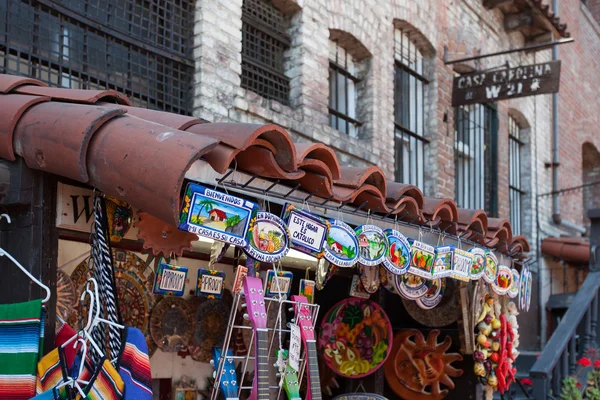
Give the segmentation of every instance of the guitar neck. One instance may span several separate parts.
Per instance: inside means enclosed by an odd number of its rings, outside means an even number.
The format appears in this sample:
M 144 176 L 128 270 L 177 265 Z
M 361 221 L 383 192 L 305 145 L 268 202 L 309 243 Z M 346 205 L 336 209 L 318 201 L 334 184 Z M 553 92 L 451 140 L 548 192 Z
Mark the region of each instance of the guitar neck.
M 256 330 L 255 351 L 255 375 L 254 379 L 256 391 L 256 399 L 261 400 L 269 400 L 270 396 L 269 395 L 270 390 L 269 387 L 268 348 L 268 333 L 266 329 L 264 330 Z
M 321 400 L 322 398 L 318 364 L 316 342 L 315 340 L 307 340 L 305 343 L 306 352 L 308 369 L 308 386 L 310 390 L 307 396 L 306 400 Z

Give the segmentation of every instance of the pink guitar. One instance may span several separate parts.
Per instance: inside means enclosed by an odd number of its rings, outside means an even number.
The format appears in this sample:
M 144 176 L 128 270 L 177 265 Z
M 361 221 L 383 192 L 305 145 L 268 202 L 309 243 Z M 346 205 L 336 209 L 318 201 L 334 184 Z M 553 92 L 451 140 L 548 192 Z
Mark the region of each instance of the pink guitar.
M 321 400 L 322 398 L 318 364 L 316 343 L 315 334 L 313 326 L 313 316 L 312 307 L 308 305 L 306 297 L 294 295 L 290 299 L 298 304 L 295 307 L 295 322 L 300 328 L 301 335 L 305 350 L 305 357 L 307 361 L 308 368 L 307 375 L 307 391 L 306 400 Z
M 243 284 L 248 316 L 254 330 L 255 336 L 255 371 L 253 384 L 253 388 L 248 400 L 269 400 L 269 379 L 268 356 L 268 342 L 267 319 L 262 280 L 254 277 L 246 276 Z

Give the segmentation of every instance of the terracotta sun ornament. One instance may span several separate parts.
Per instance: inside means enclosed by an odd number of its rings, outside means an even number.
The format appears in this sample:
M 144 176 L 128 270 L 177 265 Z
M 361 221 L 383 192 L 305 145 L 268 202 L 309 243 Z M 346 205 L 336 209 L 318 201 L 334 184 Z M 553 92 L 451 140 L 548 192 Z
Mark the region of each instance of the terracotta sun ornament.
M 138 211 L 138 215 L 141 220 L 134 225 L 139 228 L 138 238 L 144 241 L 143 247 L 152 251 L 153 255 L 157 256 L 162 253 L 166 258 L 173 254 L 177 256 L 182 256 L 184 250 L 192 250 L 192 241 L 198 240 L 197 236 L 193 234 L 179 230 L 178 228 L 155 217 L 143 211 Z
M 462 376 L 463 370 L 452 367 L 451 363 L 464 359 L 457 353 L 446 353 L 452 343 L 451 336 L 446 336 L 443 342 L 437 343 L 440 330 L 432 330 L 426 340 L 421 332 L 413 329 L 399 331 L 394 338 L 392 352 L 385 364 L 384 371 L 387 382 L 395 393 L 402 398 L 414 400 L 436 400 L 444 398 L 455 385 L 451 378 Z M 442 389 L 441 384 L 445 385 L 448 389 Z

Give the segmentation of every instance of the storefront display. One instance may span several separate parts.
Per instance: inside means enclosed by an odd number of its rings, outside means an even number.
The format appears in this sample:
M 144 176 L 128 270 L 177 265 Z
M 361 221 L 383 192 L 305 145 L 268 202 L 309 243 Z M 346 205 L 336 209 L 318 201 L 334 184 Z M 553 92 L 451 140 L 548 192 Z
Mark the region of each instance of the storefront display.
M 155 344 L 164 352 L 177 352 L 186 349 L 194 332 L 194 313 L 191 304 L 186 300 L 175 297 L 165 297 L 157 303 L 152 312 L 150 323 L 150 330 L 151 336 Z

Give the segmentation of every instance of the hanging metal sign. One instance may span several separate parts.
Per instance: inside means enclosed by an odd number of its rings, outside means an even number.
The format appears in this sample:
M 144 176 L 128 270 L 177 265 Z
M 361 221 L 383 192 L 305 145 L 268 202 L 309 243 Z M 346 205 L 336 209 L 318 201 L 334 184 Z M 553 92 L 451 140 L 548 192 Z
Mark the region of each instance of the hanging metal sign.
M 328 235 L 330 223 L 324 219 L 308 212 L 298 209 L 289 204 L 284 207 L 284 214 L 282 218 L 287 224 L 290 233 L 291 243 L 291 247 L 299 251 L 313 256 L 319 258 L 322 256 L 322 251 L 324 243 Z
M 554 93 L 559 91 L 561 60 L 511 68 L 507 68 L 490 71 L 475 72 L 455 77 L 453 83 L 452 105 L 456 106 L 480 103 L 494 102 L 500 100 L 543 94 Z

